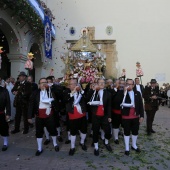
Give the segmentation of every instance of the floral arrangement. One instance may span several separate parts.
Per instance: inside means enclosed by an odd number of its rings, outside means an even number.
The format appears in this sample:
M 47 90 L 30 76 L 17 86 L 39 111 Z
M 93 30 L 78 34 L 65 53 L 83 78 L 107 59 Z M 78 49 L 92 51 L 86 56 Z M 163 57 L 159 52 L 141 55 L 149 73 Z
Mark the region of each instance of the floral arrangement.
M 69 78 L 77 78 L 79 83 L 83 84 L 84 83 L 90 83 L 94 82 L 97 77 L 98 79 L 98 69 L 94 67 L 89 65 L 89 67 L 85 67 L 84 64 L 80 64 L 80 62 L 71 72 Z

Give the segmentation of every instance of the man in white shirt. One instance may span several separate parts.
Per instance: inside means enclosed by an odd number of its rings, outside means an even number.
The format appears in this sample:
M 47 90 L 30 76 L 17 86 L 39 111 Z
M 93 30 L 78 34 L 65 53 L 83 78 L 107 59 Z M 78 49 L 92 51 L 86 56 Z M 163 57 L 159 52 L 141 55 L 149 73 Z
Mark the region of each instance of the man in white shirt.
M 47 85 L 47 81 L 46 78 L 41 78 L 39 81 L 39 89 L 32 94 L 31 96 L 29 105 L 28 110 L 28 122 L 31 123 L 32 123 L 32 113 L 36 114 L 35 115 L 35 119 L 36 135 L 38 147 L 38 149 L 35 155 L 38 156 L 43 152 L 42 145 L 43 136 L 44 132 L 44 127 L 46 127 L 52 138 L 55 151 L 58 152 L 59 150 L 59 146 L 57 145 L 56 138 L 57 133 L 55 124 L 54 113 L 55 108 L 56 104 L 55 103 L 55 99 L 56 99 L 54 95 L 50 90 L 50 88 L 48 89 L 46 89 Z
M 142 84 L 140 84 L 140 82 L 139 78 L 135 78 L 135 81 L 134 90 L 139 91 L 141 93 L 141 97 L 144 90 L 144 88 Z

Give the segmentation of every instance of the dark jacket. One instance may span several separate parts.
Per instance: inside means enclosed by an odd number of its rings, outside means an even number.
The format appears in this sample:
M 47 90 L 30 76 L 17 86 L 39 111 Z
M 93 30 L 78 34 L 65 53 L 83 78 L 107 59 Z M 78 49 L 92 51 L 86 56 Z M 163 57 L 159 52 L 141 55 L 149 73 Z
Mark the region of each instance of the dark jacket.
M 33 92 L 35 91 L 38 90 L 38 85 L 34 82 L 31 83 L 32 91 Z
M 108 118 L 111 118 L 111 109 L 112 111 L 111 102 L 111 93 L 106 89 L 104 89 L 103 97 L 103 101 L 104 113 Z M 87 92 L 87 96 L 86 98 L 88 103 L 90 101 L 93 95 L 94 91 L 95 90 L 90 89 L 88 93 Z M 97 110 L 98 106 L 91 106 L 91 110 L 93 114 L 95 114 Z M 100 95 L 97 95 L 98 93 L 97 91 L 96 95 L 96 96 L 98 96 Z M 97 99 L 96 97 L 96 100 L 99 100 L 99 98 Z
M 115 109 L 116 110 L 120 110 L 121 109 L 120 105 L 121 105 L 123 99 L 122 98 L 122 92 L 124 91 L 120 90 L 117 90 L 117 92 L 113 89 L 111 93 L 112 97 L 112 110 Z
M 74 105 L 73 104 L 74 100 L 74 96 L 72 97 L 70 97 L 70 93 L 71 93 L 70 89 L 66 88 L 68 89 L 65 89 L 63 96 L 65 96 L 63 98 L 66 105 L 66 112 L 69 113 L 73 113 L 74 109 Z M 82 113 L 85 113 L 86 111 L 86 103 L 84 94 L 82 94 L 82 97 L 79 103 L 81 107 L 82 111 Z
M 12 90 L 11 89 L 12 94 L 15 90 L 16 91 L 19 93 L 15 96 L 14 103 L 15 108 L 16 106 L 20 107 L 22 105 L 28 105 L 29 100 L 32 92 L 32 87 L 30 82 L 26 81 L 23 83 L 23 84 L 18 81 L 19 82 L 16 82 Z
M 141 95 L 142 94 L 143 95 L 144 90 L 144 86 L 140 84 Z M 133 89 L 136 91 L 137 91 L 136 85 L 135 84 Z
M 30 98 L 28 109 L 28 119 L 31 119 L 32 117 L 32 115 L 37 115 L 39 114 L 39 110 L 40 96 L 40 92 L 41 90 L 39 89 L 35 91 L 34 91 Z M 55 100 L 51 103 L 52 105 L 52 109 L 57 112 L 59 107 L 58 106 L 58 100 L 56 100 L 56 96 L 54 92 L 52 91 L 51 90 L 52 96 L 54 99 Z M 49 94 L 48 91 L 47 89 L 47 94 Z
M 11 107 L 9 94 L 8 90 L 0 86 L 0 111 L 3 111 L 1 112 L 5 111 L 6 108 L 6 115 L 10 116 L 11 114 Z
M 158 99 L 154 99 L 154 100 L 150 98 L 155 95 L 158 97 L 160 97 L 159 90 L 157 87 L 154 89 L 152 89 L 151 85 L 150 87 L 146 87 L 143 93 L 143 97 L 145 102 L 145 108 L 146 112 L 148 110 L 154 110 L 152 109 L 156 110 L 154 109 L 158 110 L 159 105 L 159 101 Z
M 144 117 L 144 111 L 142 98 L 140 92 L 134 90 L 133 89 L 134 93 L 135 107 L 136 115 L 139 115 L 140 117 Z M 125 107 L 121 108 L 121 111 L 122 115 L 127 116 L 129 115 L 130 108 L 128 107 Z M 129 94 L 128 95 L 128 92 L 125 99 L 125 103 L 129 103 L 130 105 L 131 101 Z M 122 97 L 122 101 L 123 101 L 124 93 L 124 91 L 122 91 L 120 95 Z

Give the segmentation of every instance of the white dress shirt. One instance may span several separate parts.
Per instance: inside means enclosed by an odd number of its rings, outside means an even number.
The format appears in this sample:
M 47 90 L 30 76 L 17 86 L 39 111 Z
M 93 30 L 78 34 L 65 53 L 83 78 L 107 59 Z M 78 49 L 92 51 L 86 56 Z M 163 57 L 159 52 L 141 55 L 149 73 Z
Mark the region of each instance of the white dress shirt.
M 137 85 L 136 86 L 137 91 L 138 91 L 142 94 L 141 90 L 140 85 L 135 84 Z

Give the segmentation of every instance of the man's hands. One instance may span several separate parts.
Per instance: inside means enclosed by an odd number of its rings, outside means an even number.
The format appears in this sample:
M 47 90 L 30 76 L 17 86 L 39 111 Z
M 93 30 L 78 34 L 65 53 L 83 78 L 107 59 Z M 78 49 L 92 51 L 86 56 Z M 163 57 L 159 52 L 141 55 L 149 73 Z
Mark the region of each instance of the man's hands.
M 16 91 L 14 91 L 13 94 L 16 95 L 19 93 Z
M 10 116 L 8 115 L 6 115 L 6 121 L 9 122 L 10 120 Z
M 152 99 L 157 99 L 157 96 L 155 95 L 150 98 Z
M 31 125 L 33 123 L 32 119 L 28 119 L 28 121 Z
M 109 124 L 112 120 L 111 118 L 108 118 L 108 119 Z
M 144 119 L 143 117 L 140 117 L 139 122 L 142 123 Z

